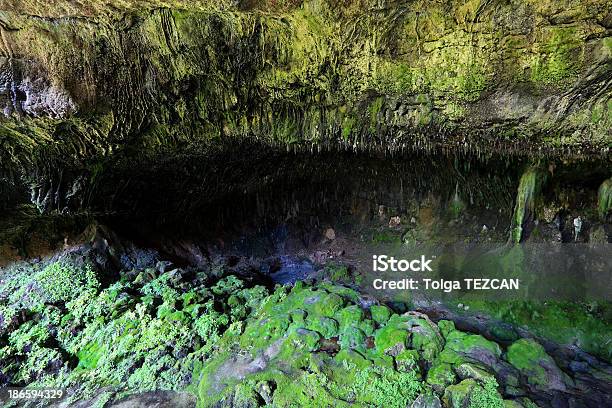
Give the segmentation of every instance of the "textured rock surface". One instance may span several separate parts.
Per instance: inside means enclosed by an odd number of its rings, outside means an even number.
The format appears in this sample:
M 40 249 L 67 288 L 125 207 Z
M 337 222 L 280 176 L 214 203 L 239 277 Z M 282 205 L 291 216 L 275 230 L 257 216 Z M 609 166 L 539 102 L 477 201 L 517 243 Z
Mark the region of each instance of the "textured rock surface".
M 535 148 L 572 155 L 605 153 L 610 146 L 611 14 L 610 3 L 592 0 L 556 2 L 541 0 L 527 2 L 461 1 L 425 2 L 347 2 L 321 1 L 224 3 L 171 1 L 85 2 L 1 1 L 0 102 L 3 112 L 0 122 L 0 160 L 4 177 L 25 174 L 32 184 L 58 184 L 61 177 L 46 167 L 65 168 L 63 179 L 86 174 L 80 183 L 88 184 L 102 169 L 139 160 L 157 161 L 186 152 L 207 156 L 214 145 L 245 140 L 292 148 L 328 147 L 345 149 L 382 150 L 445 148 L 478 151 L 506 150 L 533 153 Z
M 447 407 L 500 408 L 506 405 L 530 408 L 532 400 L 542 407 L 565 405 L 597 407 L 610 405 L 610 365 L 571 346 L 574 353 L 552 352 L 533 339 L 518 339 L 505 347 L 476 333 L 459 330 L 451 320 L 434 321 L 404 304 L 401 311 L 377 303 L 374 298 L 325 280 L 274 287 L 258 285 L 261 260 L 213 256 L 199 266 L 178 266 L 152 248 L 140 248 L 102 227 L 92 228 L 85 242 L 70 245 L 49 258 L 0 267 L 0 385 L 67 388 L 68 397 L 64 402 L 84 406 L 144 406 L 154 401 L 162 406 L 192 406 L 197 398 L 199 406 L 232 407 L 283 406 L 318 407 L 323 406 L 400 407 Z

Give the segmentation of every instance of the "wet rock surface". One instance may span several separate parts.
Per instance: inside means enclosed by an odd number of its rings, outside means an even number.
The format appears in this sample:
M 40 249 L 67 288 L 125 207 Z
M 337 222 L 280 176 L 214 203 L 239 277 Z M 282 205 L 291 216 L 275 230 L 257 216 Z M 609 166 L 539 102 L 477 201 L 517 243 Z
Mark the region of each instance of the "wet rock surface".
M 581 246 L 612 243 L 611 121 L 612 11 L 608 1 L 346 1 L 104 0 L 80 1 L 0 0 L 0 386 L 65 387 L 68 395 L 59 406 L 212 406 L 216 407 L 313 406 L 509 408 L 611 406 L 610 299 L 463 299 L 443 302 L 424 296 L 395 297 L 366 291 L 371 252 L 425 245 L 438 251 L 460 241 L 469 247 L 497 244 L 488 270 L 506 274 L 528 263 L 524 245 L 560 243 L 539 262 L 581 260 Z M 449 259 L 470 271 L 474 264 L 460 255 Z
M 398 311 L 397 305 L 386 305 L 351 288 L 332 283 L 329 273 L 287 285 L 258 285 L 255 275 L 249 275 L 250 281 L 235 276 L 236 271 L 245 271 L 245 263 L 227 258 L 222 264 L 215 260 L 207 267 L 178 267 L 155 250 L 142 249 L 100 227 L 88 242 L 36 263 L 24 263 L 3 269 L 0 281 L 0 336 L 7 341 L 0 354 L 3 384 L 38 385 L 68 384 L 68 405 L 78 406 L 95 395 L 114 406 L 192 406 L 197 397 L 199 406 L 309 406 L 315 401 L 343 406 L 484 407 L 580 406 L 595 407 L 610 405 L 610 365 L 579 350 L 565 349 L 535 340 L 527 331 L 496 322 L 476 321 L 469 326 L 470 318 L 430 310 L 428 314 L 414 310 Z M 151 388 L 194 393 L 147 392 Z M 491 340 L 491 333 L 498 333 L 498 342 Z M 49 277 L 59 285 L 49 286 Z
M 163 197 L 170 196 L 174 186 L 186 191 L 197 189 L 183 185 L 187 175 L 208 173 L 241 191 L 264 178 L 251 164 L 232 171 L 198 166 L 205 161 L 237 162 L 238 155 L 274 160 L 279 151 L 388 152 L 469 152 L 486 157 L 498 153 L 538 158 L 541 154 L 559 158 L 606 158 L 610 145 L 610 49 L 609 4 L 594 0 L 577 1 L 562 5 L 544 0 L 527 4 L 454 1 L 386 4 L 353 2 L 339 7 L 334 0 L 286 2 L 257 1 L 248 3 L 161 1 L 136 1 L 52 2 L 3 0 L 0 4 L 2 15 L 2 58 L 0 62 L 0 124 L 2 143 L 0 177 L 29 191 L 40 209 L 47 212 L 88 208 L 96 198 L 103 203 L 121 202 L 121 194 L 140 189 L 148 190 L 152 180 L 170 179 Z M 241 180 L 253 172 L 259 176 L 243 185 Z

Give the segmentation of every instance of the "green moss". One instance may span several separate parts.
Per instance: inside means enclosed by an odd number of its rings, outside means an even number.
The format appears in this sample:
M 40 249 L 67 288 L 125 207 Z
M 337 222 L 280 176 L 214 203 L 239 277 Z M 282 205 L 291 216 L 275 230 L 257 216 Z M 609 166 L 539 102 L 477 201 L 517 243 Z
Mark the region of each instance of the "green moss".
M 468 379 L 464 380 L 458 384 L 447 387 L 444 393 L 443 400 L 446 406 L 453 408 L 504 408 L 505 404 L 503 398 L 497 390 L 498 385 L 494 378 L 489 378 L 481 386 L 472 379 Z
M 326 274 L 332 282 L 337 282 L 335 283 L 344 282 L 348 282 L 351 278 L 348 267 L 345 265 L 332 263 L 330 264 L 326 264 L 324 269 Z
M 372 362 L 364 357 L 359 353 L 350 349 L 345 348 L 340 350 L 334 358 L 335 361 L 342 364 L 344 368 L 345 367 L 355 367 L 357 370 L 364 369 L 372 365 Z
M 350 305 L 338 311 L 335 316 L 339 323 L 341 329 L 347 328 L 353 326 L 358 326 L 363 318 L 363 310 L 359 306 L 355 305 Z
M 306 320 L 306 328 L 317 332 L 325 338 L 330 338 L 335 336 L 339 333 L 338 326 L 338 322 L 331 318 L 313 315 L 310 315 Z
M 251 307 L 259 304 L 265 289 L 260 287 L 245 288 L 243 282 L 232 277 L 218 282 L 213 291 L 199 286 L 190 285 L 187 291 L 178 274 L 163 274 L 142 286 L 124 281 L 119 281 L 100 291 L 97 284 L 88 286 L 88 280 L 82 279 L 80 291 L 62 292 L 59 296 L 72 299 L 65 303 L 65 309 L 50 305 L 39 305 L 27 312 L 34 317 L 11 334 L 9 349 L 3 350 L 15 364 L 11 369 L 12 381 L 39 387 L 68 386 L 72 389 L 71 401 L 93 397 L 101 387 L 118 391 L 117 398 L 125 391 L 140 391 L 164 389 L 182 390 L 190 384 L 193 372 L 202 372 L 201 362 L 218 343 L 224 330 L 234 336 L 242 332 L 237 316 L 254 311 Z M 64 262 L 44 268 L 33 276 L 71 272 L 79 280 L 79 275 Z M 241 313 L 223 313 L 216 310 L 219 306 L 230 308 L 230 297 L 244 308 Z M 69 363 L 76 356 L 79 364 L 72 369 Z M 26 359 L 19 357 L 26 349 L 30 350 Z M 82 277 L 92 277 L 83 271 Z M 29 285 L 28 280 L 23 280 L 22 284 Z M 311 337 L 303 335 L 300 341 Z
M 598 193 L 598 213 L 601 219 L 605 221 L 606 218 L 610 211 L 612 211 L 612 177 L 603 182 L 599 188 Z
M 437 323 L 441 333 L 444 337 L 444 338 L 448 338 L 449 334 L 455 331 L 455 326 L 453 321 L 447 320 L 441 320 Z
M 357 122 L 355 118 L 351 116 L 348 116 L 343 119 L 342 128 L 342 139 L 345 141 L 349 141 L 349 139 Z
M 460 364 L 465 361 L 465 357 L 458 352 L 446 346 L 439 355 L 438 358 L 440 361 L 449 364 L 454 364 L 452 365 Z
M 227 326 L 229 324 L 230 320 L 228 316 L 214 310 L 213 302 L 210 301 L 205 303 L 203 308 L 199 309 L 200 316 L 195 319 L 193 327 L 194 327 L 195 331 L 200 337 L 209 341 L 217 341 L 222 328 Z M 184 321 L 183 319 L 178 321 Z
M 80 98 L 78 115 L 59 120 L 44 118 L 5 121 L 1 127 L 2 161 L 17 172 L 58 159 L 68 166 L 69 156 L 89 167 L 90 185 L 101 181 L 99 163 L 110 169 L 116 156 L 134 157 L 132 151 L 150 161 L 159 150 L 170 151 L 186 144 L 206 150 L 214 141 L 251 138 L 276 146 L 332 145 L 332 141 L 346 147 L 352 136 L 355 148 L 396 148 L 404 135 L 422 127 L 434 133 L 440 123 L 446 129 L 459 128 L 467 143 L 451 143 L 456 147 L 477 149 L 504 141 L 504 133 L 526 134 L 534 144 L 539 144 L 539 117 L 522 119 L 502 118 L 500 122 L 475 104 L 481 98 L 494 104 L 501 93 L 519 88 L 542 102 L 550 90 L 532 90 L 515 83 L 520 76 L 528 77 L 537 85 L 560 84 L 564 92 L 585 63 L 596 67 L 609 52 L 608 38 L 597 40 L 596 47 L 585 47 L 585 40 L 597 32 L 597 7 L 569 15 L 572 23 L 557 23 L 552 7 L 532 5 L 515 14 L 516 4 L 506 3 L 494 8 L 477 1 L 445 6 L 438 3 L 414 3 L 373 14 L 353 3 L 343 8 L 329 2 L 305 3 L 264 1 L 242 7 L 224 2 L 204 5 L 156 1 L 151 12 L 144 13 L 138 23 L 121 28 L 109 21 L 118 21 L 127 1 L 118 9 L 98 15 L 100 2 L 75 15 L 85 18 L 60 20 L 27 18 L 8 13 L 19 30 L 11 30 L 6 39 L 16 54 L 40 65 L 40 72 L 49 74 L 49 82 Z M 597 138 L 597 146 L 605 146 L 608 126 L 586 128 L 581 120 L 577 125 L 564 120 L 542 145 L 557 147 L 567 142 L 572 146 Z M 510 14 L 528 24 L 541 19 L 527 35 L 506 35 L 494 21 L 508 21 Z M 141 66 L 146 60 L 148 73 L 165 86 L 134 86 L 131 68 Z M 389 104 L 389 117 L 402 131 L 380 126 L 382 105 L 398 96 L 400 104 Z M 362 137 L 362 130 L 393 132 L 383 141 Z M 81 82 L 72 82 L 74 67 L 101 67 L 84 75 Z M 92 9 L 102 22 L 104 30 L 93 30 L 87 17 Z M 492 119 L 504 124 L 488 131 L 495 141 L 479 137 Z M 54 14 L 66 12 L 62 6 L 42 6 L 37 1 L 32 10 L 54 10 Z M 146 99 L 143 115 L 135 115 L 128 107 Z M 125 28 L 135 40 L 129 47 L 119 40 Z M 132 133 L 127 151 L 113 144 Z M 601 108 L 588 112 L 589 121 L 601 121 Z M 101 89 L 131 89 L 127 95 L 116 96 Z M 469 125 L 452 123 L 474 111 Z M 145 114 L 153 118 L 151 126 L 142 125 Z M 572 109 L 594 105 L 586 100 Z M 119 65 L 112 55 L 125 55 Z M 188 82 L 192 84 L 187 92 L 179 91 Z M 71 4 L 65 10 L 85 9 Z M 344 106 L 350 106 L 350 112 L 337 112 Z M 428 99 L 413 98 L 414 95 L 426 95 Z M 117 75 L 97 76 L 112 71 Z M 178 3 L 181 9 L 167 9 Z M 423 137 L 434 144 L 435 138 Z
M 439 392 L 441 392 L 447 387 L 452 384 L 456 381 L 456 376 L 450 364 L 446 363 L 436 360 L 428 371 L 426 381 L 429 384 L 436 390 Z
M 424 388 L 416 373 L 420 354 L 415 350 L 406 350 L 407 331 L 403 330 L 404 351 L 396 354 L 395 360 L 376 349 L 369 349 L 366 331 L 374 332 L 373 322 L 366 318 L 364 311 L 356 304 L 342 297 L 340 293 L 352 298 L 352 293 L 329 286 L 312 288 L 299 284 L 293 287 L 289 293 L 280 288 L 266 300 L 253 319 L 249 320 L 243 333 L 237 338 L 226 335 L 220 342 L 233 350 L 232 344 L 236 343 L 254 359 L 263 352 L 269 356 L 261 370 L 246 377 L 241 384 L 263 381 L 274 381 L 276 385 L 272 406 L 319 406 L 324 405 L 379 406 L 383 404 L 402 407 L 413 400 Z M 228 377 L 220 371 L 223 364 L 233 364 L 229 355 L 223 354 L 223 362 L 211 362 L 213 369 L 206 368 L 199 387 L 201 396 L 207 395 L 203 405 L 210 406 L 235 394 L 237 382 L 229 378 L 214 380 L 220 376 Z M 263 342 L 262 328 L 271 322 L 285 319 L 292 320 L 292 326 L 287 328 L 284 333 L 267 337 Z M 318 333 L 325 333 L 324 337 L 329 337 L 337 333 L 340 350 L 334 358 L 316 350 L 324 344 Z M 332 307 L 335 312 L 332 320 L 317 304 L 323 301 L 340 305 L 349 304 L 342 308 Z M 391 322 L 394 330 L 400 325 L 409 326 L 408 317 L 397 317 Z M 230 385 L 221 392 L 215 390 L 215 380 Z M 279 374 L 279 367 L 284 371 L 290 368 L 291 374 Z M 384 326 L 378 333 L 379 341 L 384 335 Z M 276 341 L 280 341 L 279 352 L 274 352 Z M 303 322 L 309 330 L 297 327 Z M 229 368 L 222 368 L 224 373 L 231 372 Z M 381 306 L 380 311 L 386 314 Z
M 331 293 L 324 296 L 320 299 L 316 301 L 312 304 L 312 309 L 313 313 L 317 314 L 322 316 L 333 317 L 338 310 L 343 306 L 344 300 L 339 296 L 335 294 Z
M 477 380 L 481 384 L 485 384 L 491 381 L 495 381 L 494 375 L 489 372 L 485 367 L 478 364 L 470 363 L 462 363 L 454 367 L 455 372 L 459 377 L 463 379 L 470 378 Z
M 394 357 L 395 363 L 398 371 L 403 372 L 409 372 L 413 371 L 418 372 L 420 371 L 419 362 L 421 358 L 420 353 L 416 350 L 405 350 Z
M 377 330 L 374 335 L 375 339 L 375 345 L 377 349 L 380 353 L 384 353 L 396 347 L 400 347 L 400 351 L 405 348 L 407 348 L 408 337 L 409 337 L 407 330 L 398 329 L 389 325 L 384 327 Z
M 466 206 L 459 194 L 459 186 L 457 182 L 454 196 L 453 197 L 451 201 L 449 206 L 449 210 L 453 218 L 458 218 L 462 213 L 465 210 Z
M 100 285 L 95 272 L 90 265 L 76 266 L 69 263 L 59 262 L 55 262 L 44 269 L 34 278 L 40 285 L 46 297 L 50 302 L 69 301 L 76 297 L 80 292 L 97 289 Z
M 245 331 L 241 341 L 243 346 L 251 345 L 256 348 L 262 348 L 281 336 L 286 332 L 290 324 L 290 322 L 288 318 L 284 316 L 273 316 L 261 320 L 254 324 L 248 326 Z
M 344 300 L 341 296 L 334 293 L 330 293 L 322 289 L 314 290 L 305 287 L 300 283 L 295 285 L 288 295 L 285 288 L 279 288 L 273 295 L 264 300 L 257 314 L 258 320 L 252 324 L 248 325 L 240 341 L 242 346 L 260 348 L 264 347 L 282 336 L 293 322 L 289 316 L 295 317 L 295 310 L 303 310 L 308 317 L 305 325 L 318 324 L 325 321 L 318 318 L 333 318 L 336 312 L 341 309 L 344 304 Z M 303 314 L 297 324 L 302 325 Z
M 493 302 L 485 302 L 469 301 L 470 309 L 490 314 L 497 319 L 527 328 L 534 334 L 550 339 L 560 344 L 575 345 L 604 359 L 612 358 L 612 347 L 606 341 L 611 329 L 610 316 L 612 315 L 610 302 L 602 302 L 591 304 L 578 304 L 574 302 L 551 301 L 545 302 L 521 302 L 517 301 Z
M 204 406 L 213 406 L 216 402 L 243 392 L 243 386 L 255 387 L 259 383 L 273 381 L 276 386 L 273 396 L 272 406 L 285 407 L 294 406 L 315 407 L 332 405 L 337 406 L 378 406 L 383 403 L 393 406 L 403 406 L 413 400 L 422 387 L 414 372 L 399 373 L 392 368 L 374 366 L 360 355 L 350 350 L 343 350 L 333 359 L 323 354 L 313 354 L 301 360 L 308 370 L 296 369 L 289 377 L 272 366 L 258 373 L 252 374 L 242 381 L 225 388 L 220 395 L 210 394 L 205 390 L 212 390 L 210 380 L 221 366 L 219 362 L 212 364 L 214 370 L 206 375 L 207 383 L 202 383 L 200 404 Z M 281 360 L 285 362 L 292 357 L 288 355 Z
M 376 130 L 379 119 L 378 117 L 381 110 L 384 104 L 385 98 L 380 96 L 373 100 L 370 104 L 368 108 L 370 122 L 369 120 L 369 126 L 370 132 L 375 132 Z
M 472 50 L 468 47 L 458 46 L 452 49 L 444 48 L 440 49 L 434 53 L 434 57 L 427 61 L 427 65 L 422 72 L 434 92 L 441 94 L 450 93 L 456 96 L 460 100 L 468 102 L 473 102 L 479 99 L 482 92 L 486 88 L 490 69 L 483 60 L 477 60 L 472 57 Z M 457 38 L 450 40 L 460 42 L 466 40 L 460 37 L 467 35 L 464 33 L 456 33 Z
M 445 347 L 457 353 L 465 355 L 471 355 L 480 350 L 487 351 L 497 358 L 501 355 L 501 350 L 498 344 L 488 340 L 482 336 L 458 331 L 452 331 L 447 337 L 447 341 Z
M 101 344 L 97 342 L 91 342 L 77 352 L 77 356 L 79 360 L 78 368 L 87 369 L 94 369 L 98 366 L 98 361 L 108 352 L 105 345 Z
M 541 345 L 532 339 L 521 339 L 512 344 L 508 349 L 507 354 L 507 360 L 524 375 L 528 383 L 539 389 L 545 389 L 550 388 L 559 390 L 566 390 L 566 384 L 572 382 L 557 366 L 554 360 L 546 353 Z
M 286 339 L 283 343 L 280 358 L 286 357 L 289 362 L 295 353 L 295 350 L 300 350 L 300 352 L 310 352 L 316 350 L 321 337 L 317 332 L 301 328 L 290 331 Z
M 443 112 L 450 121 L 457 121 L 465 117 L 468 111 L 464 105 L 460 103 L 453 102 L 448 102 L 444 108 Z
M 366 336 L 363 331 L 356 327 L 352 326 L 353 327 L 346 327 L 340 332 L 339 341 L 340 344 L 343 349 L 349 349 L 358 351 L 365 352 L 366 348 Z
M 507 356 L 507 360 L 515 367 L 528 376 L 529 383 L 542 386 L 546 384 L 548 380 L 545 370 L 541 364 L 549 364 L 556 365 L 550 356 L 546 353 L 541 345 L 533 340 L 529 339 L 521 339 L 512 344 L 508 349 Z
M 564 81 L 575 79 L 581 64 L 582 57 L 581 48 L 583 42 L 578 36 L 575 28 L 571 27 L 555 27 L 544 32 L 544 40 L 542 46 L 541 53 L 536 56 L 531 67 L 531 79 L 534 83 L 542 85 L 553 85 L 562 83 Z
M 501 358 L 501 351 L 498 345 L 479 336 L 458 331 L 450 321 L 440 321 L 436 326 L 426 315 L 413 311 L 400 315 L 391 313 L 388 307 L 376 305 L 362 310 L 359 294 L 352 289 L 327 283 L 310 285 L 300 282 L 292 286 L 277 286 L 273 292 L 263 287 L 249 287 L 245 282 L 231 275 L 206 285 L 199 279 L 185 281 L 182 273 L 149 271 L 122 271 L 120 280 L 102 289 L 97 285 L 71 295 L 71 299 L 62 306 L 43 304 L 27 310 L 28 320 L 8 335 L 8 346 L 0 346 L 0 373 L 8 372 L 16 381 L 34 386 L 64 386 L 74 391 L 73 400 L 91 398 L 104 389 L 119 397 L 125 393 L 164 389 L 198 393 L 200 406 L 217 406 L 225 404 L 267 404 L 280 407 L 300 406 L 309 407 L 332 406 L 357 407 L 386 406 L 408 407 L 420 393 L 430 394 L 433 388 L 444 395 L 448 403 L 477 408 L 497 407 L 501 399 L 486 367 L 473 362 L 481 356 Z M 524 351 L 525 345 L 519 340 L 508 349 L 508 360 L 528 376 L 534 361 L 545 361 L 539 349 Z M 28 285 L 44 268 L 36 270 L 25 268 L 17 286 Z M 17 305 L 0 295 L 0 313 L 12 316 Z M 457 376 L 476 378 L 453 386 Z M 149 277 L 134 283 L 134 276 Z M 79 359 L 76 368 L 72 363 L 75 357 Z
M 380 92 L 386 94 L 400 94 L 412 91 L 415 89 L 416 85 L 413 76 L 414 69 L 409 65 L 400 61 L 392 61 L 383 59 L 378 62 L 373 78 L 373 86 Z
M 412 333 L 410 345 L 411 348 L 417 350 L 421 353 L 422 358 L 428 361 L 432 362 L 442 350 L 444 346 L 444 341 L 436 325 L 424 316 L 421 318 L 414 317 L 407 322 Z
M 380 325 L 384 325 L 389 319 L 392 313 L 391 309 L 386 306 L 382 305 L 374 305 L 370 307 L 371 317 L 376 323 Z
M 461 408 L 469 404 L 470 396 L 474 390 L 478 385 L 475 380 L 471 379 L 466 379 L 458 384 L 449 386 L 445 389 L 443 399 L 445 406 L 452 408 Z
M 494 378 L 490 378 L 485 381 L 481 387 L 476 387 L 471 394 L 469 408 L 505 408 L 506 404 L 503 398 L 497 390 L 498 384 Z
M 525 238 L 523 231 L 525 227 L 525 223 L 534 219 L 536 208 L 542 188 L 546 181 L 547 177 L 545 172 L 535 167 L 529 167 L 523 174 L 520 179 L 514 212 L 512 222 L 512 231 L 511 238 L 513 242 L 520 242 Z

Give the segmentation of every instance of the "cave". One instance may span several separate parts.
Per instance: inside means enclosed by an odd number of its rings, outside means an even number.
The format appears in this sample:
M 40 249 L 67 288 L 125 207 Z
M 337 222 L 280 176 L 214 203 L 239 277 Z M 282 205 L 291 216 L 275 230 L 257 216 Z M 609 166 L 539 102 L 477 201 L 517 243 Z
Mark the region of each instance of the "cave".
M 543 408 L 612 406 L 612 7 L 608 1 L 372 0 L 106 0 L 78 1 L 0 0 L 0 403 L 9 407 L 260 407 Z

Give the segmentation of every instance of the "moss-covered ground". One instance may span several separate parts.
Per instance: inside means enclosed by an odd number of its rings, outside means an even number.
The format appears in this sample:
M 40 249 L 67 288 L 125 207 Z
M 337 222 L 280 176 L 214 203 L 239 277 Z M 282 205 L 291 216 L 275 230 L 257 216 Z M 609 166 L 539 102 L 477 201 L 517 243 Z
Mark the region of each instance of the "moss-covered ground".
M 508 349 L 480 335 L 457 330 L 452 321 L 442 320 L 436 323 L 425 315 L 412 310 L 401 314 L 349 288 L 326 282 L 269 287 L 253 285 L 216 267 L 214 274 L 205 270 L 167 268 L 167 263 L 121 271 L 111 283 L 88 256 L 69 252 L 56 259 L 39 263 L 21 263 L 3 269 L 0 278 L 0 378 L 4 385 L 67 388 L 71 401 L 86 400 L 97 407 L 131 394 L 155 390 L 173 390 L 195 394 L 199 406 L 255 407 L 260 406 L 289 407 L 355 406 L 370 407 L 404 407 L 428 401 L 448 407 L 532 407 L 533 401 L 555 391 L 567 391 L 574 381 L 562 371 L 536 340 L 516 340 Z M 330 273 L 339 274 L 340 267 L 333 266 Z

